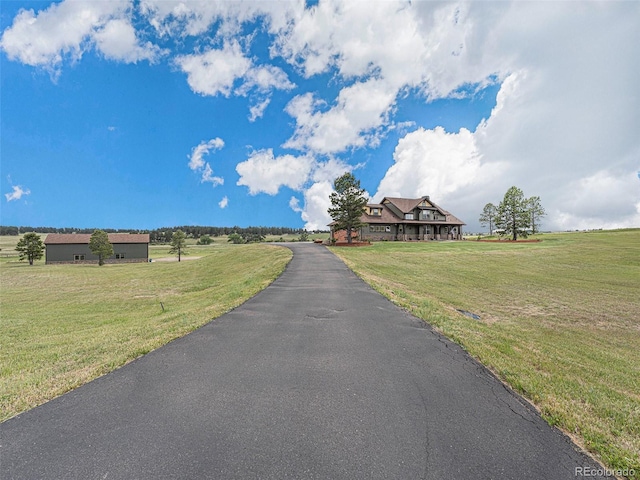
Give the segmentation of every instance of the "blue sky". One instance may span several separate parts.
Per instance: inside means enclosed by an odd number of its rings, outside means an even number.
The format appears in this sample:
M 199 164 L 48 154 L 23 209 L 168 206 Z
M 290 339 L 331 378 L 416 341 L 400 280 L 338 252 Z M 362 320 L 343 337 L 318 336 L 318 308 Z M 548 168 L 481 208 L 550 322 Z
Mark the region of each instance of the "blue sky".
M 539 195 L 547 212 L 543 227 L 554 230 L 640 226 L 640 91 L 640 2 L 355 2 L 321 1 L 311 6 L 302 2 L 191 2 L 144 0 L 66 1 L 60 2 L 3 2 L 0 18 L 1 106 L 1 224 L 8 225 L 120 228 L 151 228 L 188 224 L 228 226 L 258 225 L 325 228 L 332 179 L 351 170 L 375 202 L 386 196 L 428 196 L 466 222 L 468 231 L 479 231 L 478 216 L 487 202 L 498 203 L 511 184 L 520 187 L 527 196 Z

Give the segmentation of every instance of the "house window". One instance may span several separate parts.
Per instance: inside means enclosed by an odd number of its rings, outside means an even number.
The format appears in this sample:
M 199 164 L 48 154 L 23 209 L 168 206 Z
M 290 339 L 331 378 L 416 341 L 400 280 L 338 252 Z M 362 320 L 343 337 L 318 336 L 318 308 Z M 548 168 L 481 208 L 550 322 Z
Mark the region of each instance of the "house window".
M 412 213 L 406 213 L 405 212 L 404 219 L 409 220 L 413 220 L 414 218 L 414 214 Z
M 85 255 L 83 254 L 74 254 L 74 261 L 81 261 L 85 260 Z
M 372 212 L 371 214 L 375 216 L 380 216 L 381 214 L 380 209 L 378 208 L 372 208 Z
M 119 254 L 115 254 L 115 258 L 118 259 L 123 259 L 125 258 L 125 254 L 123 253 L 117 253 Z
M 391 231 L 391 227 L 389 226 L 385 226 L 385 232 L 389 232 Z

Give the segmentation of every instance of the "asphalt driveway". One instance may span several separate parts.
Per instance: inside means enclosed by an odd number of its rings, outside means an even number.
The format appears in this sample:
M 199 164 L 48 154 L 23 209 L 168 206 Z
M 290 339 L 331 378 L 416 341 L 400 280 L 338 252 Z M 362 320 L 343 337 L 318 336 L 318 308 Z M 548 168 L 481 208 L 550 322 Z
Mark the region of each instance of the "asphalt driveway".
M 507 389 L 462 350 L 430 329 L 427 325 L 393 305 L 361 281 L 324 247 L 311 244 L 290 244 L 295 256 L 281 277 L 251 300 L 193 333 L 57 399 L 0 424 L 0 479 L 509 479 L 580 479 L 580 468 L 597 468 L 597 464 L 578 451 L 567 438 L 547 425 L 532 408 Z

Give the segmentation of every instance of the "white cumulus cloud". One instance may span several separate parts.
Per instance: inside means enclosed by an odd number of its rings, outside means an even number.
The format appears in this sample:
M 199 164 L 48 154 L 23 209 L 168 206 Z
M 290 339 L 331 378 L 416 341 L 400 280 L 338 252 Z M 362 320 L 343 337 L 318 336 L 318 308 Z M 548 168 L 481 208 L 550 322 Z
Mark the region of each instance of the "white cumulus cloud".
M 289 207 L 295 212 L 299 213 L 303 212 L 303 210 L 300 206 L 299 199 L 293 196 L 292 196 L 289 201 Z
M 496 105 L 490 116 L 472 132 L 449 133 L 419 129 L 399 140 L 394 156 L 395 161 L 381 181 L 377 196 L 391 194 L 409 196 L 427 195 L 467 222 L 470 230 L 478 230 L 478 217 L 485 202 L 499 203 L 509 186 L 516 185 L 528 196 L 540 196 L 547 213 L 542 223 L 544 229 L 606 228 L 617 226 L 639 226 L 640 188 L 634 174 L 640 164 L 640 109 L 637 101 L 640 96 L 640 31 L 637 27 L 640 5 L 633 2 L 616 2 L 605 5 L 586 2 L 576 4 L 532 2 L 501 4 L 476 3 L 460 7 L 455 28 L 432 14 L 433 7 L 425 2 L 416 4 L 425 25 L 451 33 L 464 33 L 459 54 L 449 59 L 442 57 L 442 75 L 428 80 L 429 95 L 441 95 L 465 79 L 471 83 L 492 73 L 501 83 Z M 455 57 L 466 57 L 466 63 L 459 63 Z M 447 80 L 446 72 L 453 72 L 452 80 Z
M 334 106 L 325 112 L 321 109 L 324 105 L 308 93 L 296 97 L 286 106 L 286 112 L 296 120 L 296 129 L 292 137 L 285 143 L 284 147 L 310 151 L 322 154 L 329 154 L 341 152 L 351 147 L 378 146 L 381 135 L 380 127 L 388 122 L 388 115 L 398 92 L 383 81 L 374 79 L 364 82 L 359 82 L 341 90 Z
M 187 76 L 188 84 L 195 93 L 207 96 L 215 96 L 219 94 L 228 97 L 232 94 L 246 96 L 250 91 L 254 90 L 264 95 L 275 89 L 280 90 L 289 90 L 294 87 L 283 70 L 275 66 L 269 65 L 255 65 L 253 60 L 248 57 L 240 43 L 237 39 L 224 40 L 223 48 L 212 48 L 200 53 L 178 56 L 174 61 Z M 251 115 L 257 118 L 262 112 L 254 107 Z
M 326 181 L 320 181 L 312 184 L 309 188 L 304 191 L 304 207 L 301 213 L 301 217 L 305 224 L 304 228 L 309 231 L 318 230 L 326 230 L 328 225 L 332 220 L 327 211 L 331 205 L 329 197 L 333 191 L 332 182 Z
M 397 98 L 409 90 L 420 92 L 426 101 L 440 98 L 469 96 L 460 87 L 479 86 L 494 82 L 501 72 L 504 62 L 500 55 L 482 62 L 484 44 L 476 45 L 473 41 L 486 42 L 490 30 L 473 16 L 477 10 L 465 4 L 424 2 L 409 3 L 402 1 L 370 2 L 344 2 L 337 0 L 326 0 L 311 8 L 300 12 L 288 30 L 278 36 L 272 50 L 303 71 L 307 77 L 333 69 L 337 70 L 337 77 L 347 83 L 340 90 L 335 100 L 327 105 L 310 92 L 300 94 L 289 103 L 286 110 L 295 120 L 296 128 L 286 147 L 326 154 L 342 152 L 353 148 L 376 147 L 392 126 Z M 487 6 L 488 18 L 495 14 L 495 6 Z
M 440 126 L 433 130 L 419 129 L 408 134 L 399 141 L 393 155 L 395 162 L 388 170 L 381 181 L 375 196 L 377 202 L 384 196 L 416 198 L 426 195 L 434 196 L 434 201 L 447 199 L 451 194 L 471 185 L 478 186 L 490 181 L 499 171 L 499 165 L 483 163 L 477 148 L 473 134 L 464 128 L 457 133 L 448 133 Z
M 176 58 L 175 62 L 187 75 L 187 81 L 193 91 L 202 95 L 214 96 L 218 94 L 229 96 L 237 79 L 243 77 L 251 66 L 251 61 L 244 54 L 238 40 L 226 41 L 222 49 L 210 49 L 200 54 L 183 55 Z
M 4 194 L 7 201 L 8 202 L 19 200 L 24 196 L 31 193 L 29 189 L 25 189 L 21 186 L 17 185 L 12 185 L 12 192 Z
M 271 101 L 269 97 L 262 101 L 250 107 L 250 113 L 248 117 L 250 122 L 253 122 L 260 118 L 264 115 L 264 112 Z
M 226 196 L 224 196 L 218 204 L 219 206 L 219 208 L 223 209 L 227 207 L 229 202 L 228 197 Z
M 215 22 L 219 22 L 218 29 L 218 35 L 231 36 L 240 32 L 243 23 L 255 21 L 259 18 L 265 18 L 269 32 L 275 34 L 286 30 L 294 20 L 305 7 L 304 2 L 299 0 L 282 0 L 275 2 L 242 2 L 238 1 L 216 2 L 205 0 L 192 0 L 188 2 L 181 0 L 141 0 L 139 8 L 159 34 L 163 36 L 167 35 L 180 37 L 191 36 L 198 36 L 207 33 Z
M 214 176 L 213 171 L 209 163 L 204 160 L 204 156 L 208 155 L 213 151 L 218 150 L 224 147 L 224 141 L 218 137 L 205 142 L 202 142 L 192 149 L 192 153 L 189 157 L 189 168 L 193 171 L 201 173 L 201 182 L 208 182 L 215 186 L 224 184 L 224 180 L 222 177 Z
M 566 188 L 558 191 L 551 199 L 553 203 L 553 210 L 546 221 L 558 230 L 575 229 L 604 228 L 604 229 L 640 226 L 640 183 L 636 172 L 615 172 L 608 169 L 603 169 L 591 175 L 577 179 L 568 184 Z
M 114 0 L 106 2 L 86 2 L 66 0 L 60 3 L 54 3 L 48 8 L 37 13 L 32 9 L 22 9 L 14 19 L 13 24 L 3 32 L 0 42 L 0 46 L 12 60 L 17 60 L 27 65 L 43 67 L 57 75 L 64 60 L 78 61 L 86 51 L 94 46 L 108 58 L 126 62 L 136 62 L 140 60 L 155 61 L 163 52 L 156 46 L 148 42 L 143 44 L 138 38 L 130 20 L 130 10 L 132 3 L 128 0 Z
M 247 71 L 244 79 L 245 83 L 238 89 L 238 94 L 245 94 L 250 90 L 254 88 L 263 93 L 268 92 L 274 89 L 281 90 L 292 90 L 295 86 L 289 79 L 286 73 L 278 67 L 270 65 L 261 65 L 259 66 L 253 66 Z
M 127 63 L 135 63 L 142 60 L 155 61 L 164 53 L 160 48 L 148 41 L 142 45 L 136 35 L 136 31 L 129 21 L 125 19 L 120 18 L 111 20 L 102 28 L 94 33 L 93 35 L 97 48 L 104 54 L 106 58 Z
M 250 195 L 255 195 L 262 192 L 271 195 L 276 195 L 282 186 L 288 187 L 294 190 L 300 190 L 306 182 L 313 167 L 313 158 L 306 156 L 294 156 L 289 154 L 275 157 L 272 148 L 253 152 L 246 161 L 240 163 L 235 167 L 240 177 L 236 185 L 248 186 Z
M 347 172 L 351 172 L 355 169 L 361 167 L 361 165 L 353 166 L 340 159 L 331 157 L 327 160 L 322 162 L 316 161 L 311 178 L 312 182 L 322 182 L 326 181 L 333 182 L 338 177 Z

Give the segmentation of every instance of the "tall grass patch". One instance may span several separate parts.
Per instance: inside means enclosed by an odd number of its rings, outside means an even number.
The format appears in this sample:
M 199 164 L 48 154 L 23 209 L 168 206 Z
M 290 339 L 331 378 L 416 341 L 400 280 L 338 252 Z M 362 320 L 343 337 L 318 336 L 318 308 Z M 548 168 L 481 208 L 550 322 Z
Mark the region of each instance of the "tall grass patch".
M 291 251 L 281 247 L 261 245 L 215 245 L 190 248 L 190 253 L 201 258 L 172 262 L 162 262 L 104 265 L 46 265 L 38 261 L 34 267 L 22 262 L 8 261 L 0 262 L 0 273 L 2 277 L 0 356 L 0 420 L 4 420 L 78 386 L 199 327 L 240 304 L 272 282 L 283 270 L 291 257 Z M 167 254 L 162 248 L 152 248 L 151 256 L 157 258 Z
M 612 469 L 633 469 L 640 474 L 640 254 L 640 230 L 595 232 L 541 235 L 541 243 L 484 243 L 480 242 L 378 243 L 364 249 L 332 249 L 348 266 L 380 292 L 429 323 L 461 345 L 512 387 L 535 404 L 549 423 L 560 427 Z M 457 309 L 480 314 L 480 321 L 460 314 Z

